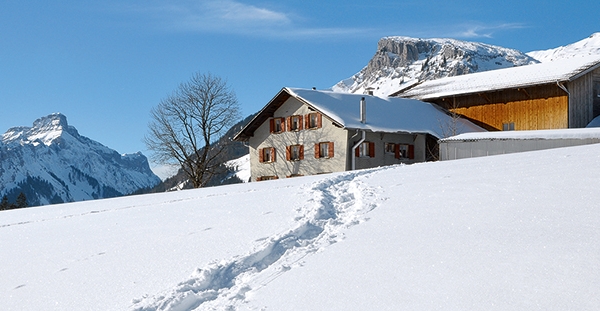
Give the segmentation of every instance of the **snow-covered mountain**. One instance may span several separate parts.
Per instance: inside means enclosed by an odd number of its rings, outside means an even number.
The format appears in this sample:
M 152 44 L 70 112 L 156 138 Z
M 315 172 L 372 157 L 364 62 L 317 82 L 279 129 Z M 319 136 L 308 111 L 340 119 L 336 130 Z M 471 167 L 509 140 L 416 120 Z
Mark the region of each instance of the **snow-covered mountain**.
M 367 88 L 371 88 L 375 96 L 386 96 L 420 81 L 510 67 L 538 63 L 535 59 L 517 50 L 481 43 L 463 41 L 452 39 L 421 39 L 406 37 L 383 37 L 378 43 L 377 51 L 366 67 L 352 77 L 341 81 L 331 88 L 335 92 L 364 93 Z
M 571 44 L 552 49 L 537 51 L 533 51 L 526 54 L 541 62 L 546 62 L 555 60 L 580 56 L 595 55 L 600 55 L 600 32 L 596 32 L 587 38 Z
M 75 127 L 68 125 L 66 116 L 56 113 L 37 119 L 31 127 L 13 127 L 4 133 L 0 142 L 0 196 L 7 196 L 12 202 L 21 191 L 26 195 L 30 206 L 104 198 L 129 194 L 141 188 L 152 187 L 161 181 L 151 170 L 146 157 L 140 153 L 122 155 L 103 145 L 79 134 Z

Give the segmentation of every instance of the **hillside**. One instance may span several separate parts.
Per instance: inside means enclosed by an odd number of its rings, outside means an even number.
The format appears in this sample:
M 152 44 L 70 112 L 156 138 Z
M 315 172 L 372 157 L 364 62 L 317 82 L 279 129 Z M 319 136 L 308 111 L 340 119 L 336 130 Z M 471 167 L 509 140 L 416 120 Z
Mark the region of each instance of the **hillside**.
M 600 172 L 600 144 L 577 147 L 443 162 L 435 162 L 246 184 L 64 204 L 2 212 L 0 220 L 0 276 L 0 299 L 4 310 L 392 310 L 599 310 L 600 229 L 598 179 Z
M 141 188 L 152 187 L 161 181 L 151 170 L 146 157 L 139 152 L 134 154 L 121 154 L 93 140 L 79 134 L 76 128 L 68 124 L 67 117 L 58 112 L 35 120 L 32 127 L 23 126 L 10 128 L 2 136 L 0 143 L 0 197 L 5 196 L 12 202 L 22 192 L 26 195 L 29 206 L 33 206 L 113 197 L 129 194 Z
M 600 55 L 600 32 L 597 32 L 586 38 L 574 43 L 568 45 L 546 50 L 533 51 L 526 54 L 541 62 L 545 62 L 577 56 L 596 55 Z

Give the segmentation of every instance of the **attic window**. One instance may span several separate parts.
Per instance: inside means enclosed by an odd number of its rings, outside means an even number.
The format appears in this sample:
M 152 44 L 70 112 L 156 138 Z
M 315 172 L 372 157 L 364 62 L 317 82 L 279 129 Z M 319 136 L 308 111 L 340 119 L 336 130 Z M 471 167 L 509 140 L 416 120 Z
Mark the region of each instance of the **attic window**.
M 302 130 L 302 116 L 298 115 L 293 115 L 295 116 L 288 117 L 287 122 L 289 131 L 295 131 Z
M 322 117 L 320 113 L 314 112 L 316 113 L 311 113 L 307 115 L 306 120 L 306 128 L 311 129 L 321 128 L 322 126 Z
M 271 119 L 270 120 L 270 132 L 273 133 L 280 133 L 284 131 L 284 118 L 273 118 Z

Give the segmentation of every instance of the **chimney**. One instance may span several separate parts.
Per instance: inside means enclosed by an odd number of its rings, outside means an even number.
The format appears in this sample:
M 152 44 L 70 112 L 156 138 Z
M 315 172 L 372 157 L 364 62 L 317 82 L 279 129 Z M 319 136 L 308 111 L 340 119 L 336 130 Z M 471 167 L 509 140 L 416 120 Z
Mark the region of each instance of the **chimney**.
M 361 123 L 366 124 L 366 106 L 365 97 L 362 97 L 360 101 L 360 121 Z

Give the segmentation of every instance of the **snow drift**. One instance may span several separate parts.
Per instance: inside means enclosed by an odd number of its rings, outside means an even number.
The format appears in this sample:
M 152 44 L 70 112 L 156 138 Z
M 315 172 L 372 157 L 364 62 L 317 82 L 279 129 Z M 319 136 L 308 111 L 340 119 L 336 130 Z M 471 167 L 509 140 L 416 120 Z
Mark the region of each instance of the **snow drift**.
M 429 310 L 433 309 L 456 310 L 597 310 L 600 306 L 600 270 L 600 229 L 599 206 L 600 144 L 517 154 L 391 167 L 273 181 L 57 205 L 2 212 L 0 219 L 0 262 L 0 299 L 4 310 Z

